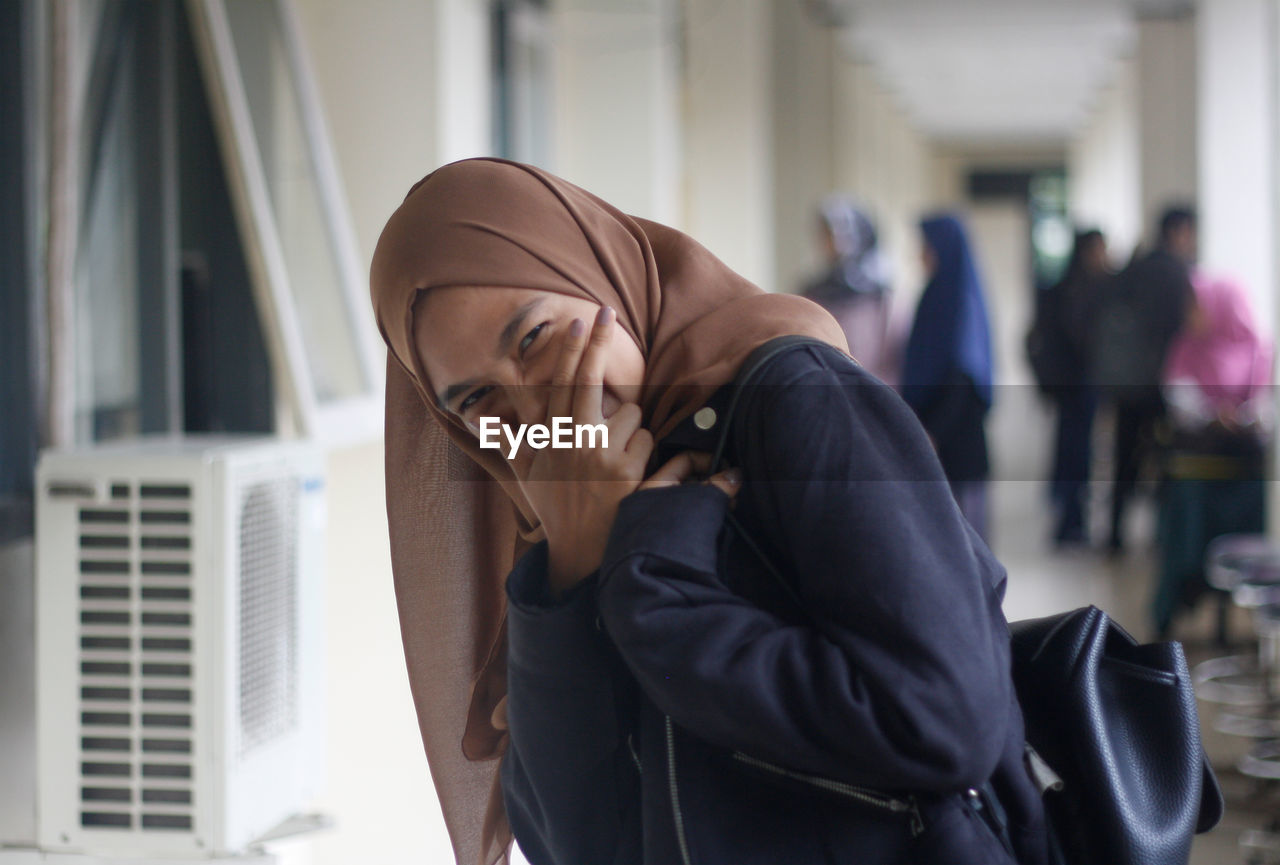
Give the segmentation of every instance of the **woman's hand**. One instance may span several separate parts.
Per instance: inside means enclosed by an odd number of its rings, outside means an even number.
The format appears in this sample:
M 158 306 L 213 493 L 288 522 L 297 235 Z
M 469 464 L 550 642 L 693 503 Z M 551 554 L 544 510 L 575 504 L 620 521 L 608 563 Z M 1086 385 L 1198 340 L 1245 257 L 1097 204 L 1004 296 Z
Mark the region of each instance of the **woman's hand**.
M 675 456 L 645 480 L 643 472 L 654 447 L 652 435 L 641 426 L 641 409 L 634 403 L 624 403 L 608 418 L 603 417 L 603 377 L 608 347 L 615 333 L 615 312 L 605 306 L 595 320 L 588 339 L 584 322 L 575 319 L 562 345 L 548 400 L 546 426 L 551 427 L 556 417 L 570 417 L 572 424 L 603 424 L 608 430 L 608 446 L 535 450 L 519 483 L 547 533 L 550 589 L 555 596 L 572 587 L 599 567 L 620 500 L 634 491 L 684 483 L 710 469 L 710 454 L 688 451 Z M 741 484 L 741 473 L 731 468 L 706 479 L 733 499 Z
M 615 333 L 615 312 L 606 306 L 597 316 L 588 339 L 585 323 L 575 318 L 564 340 L 551 386 L 545 422 L 549 428 L 556 417 L 570 417 L 573 424 L 603 424 L 608 430 L 608 447 L 545 448 L 534 451 L 520 485 L 545 530 L 548 541 L 551 591 L 557 595 L 578 583 L 599 567 L 620 500 L 638 487 L 654 445 L 652 435 L 641 427 L 641 409 L 634 403 L 623 404 L 608 419 L 602 416 L 603 376 L 609 343 Z
M 642 490 L 682 484 L 688 482 L 696 476 L 703 476 L 710 468 L 711 454 L 699 451 L 685 451 L 675 456 L 656 471 L 638 487 Z M 741 469 L 731 467 L 707 478 L 704 482 L 719 488 L 733 501 L 741 487 L 742 479 Z

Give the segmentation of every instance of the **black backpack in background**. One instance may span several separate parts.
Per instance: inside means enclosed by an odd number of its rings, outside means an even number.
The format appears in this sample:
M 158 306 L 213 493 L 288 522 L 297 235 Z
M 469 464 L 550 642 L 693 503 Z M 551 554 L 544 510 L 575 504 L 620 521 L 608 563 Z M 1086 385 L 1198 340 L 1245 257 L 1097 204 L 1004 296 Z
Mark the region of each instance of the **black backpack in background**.
M 1143 306 L 1134 289 L 1132 275 L 1127 271 L 1109 285 L 1109 289 L 1099 300 L 1090 364 L 1090 377 L 1104 395 L 1119 401 L 1140 395 L 1159 385 L 1164 357 L 1163 347 L 1144 318 Z
M 1045 396 L 1053 396 L 1071 381 L 1075 372 L 1068 342 L 1059 322 L 1054 320 L 1057 305 L 1056 286 L 1041 293 L 1033 319 L 1024 339 L 1024 351 L 1039 390 Z
M 1191 296 L 1190 283 L 1183 267 L 1168 255 L 1157 251 L 1132 263 L 1106 286 L 1097 299 L 1091 327 L 1089 366 L 1091 381 L 1097 386 L 1102 397 L 1116 402 L 1137 401 L 1158 397 L 1166 355 L 1171 341 L 1184 320 Z

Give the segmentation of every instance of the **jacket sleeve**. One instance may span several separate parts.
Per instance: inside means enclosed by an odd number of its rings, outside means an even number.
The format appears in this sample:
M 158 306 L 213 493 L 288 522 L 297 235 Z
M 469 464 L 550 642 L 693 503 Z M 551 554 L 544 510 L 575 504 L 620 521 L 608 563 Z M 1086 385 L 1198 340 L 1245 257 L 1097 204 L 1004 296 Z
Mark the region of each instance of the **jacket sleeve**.
M 802 771 L 884 789 L 946 791 L 976 786 L 989 776 L 999 757 L 1007 730 L 1006 708 L 1012 698 L 1007 635 L 995 587 L 1004 572 L 960 516 L 925 435 L 908 407 L 890 389 L 859 373 L 852 384 L 833 354 L 808 349 L 787 353 L 770 366 L 764 387 L 754 388 L 734 422 L 735 443 L 746 478 L 736 507 L 760 514 L 760 545 L 772 550 L 809 616 L 809 624 L 790 624 L 730 591 L 732 575 L 717 572 L 717 545 L 729 499 L 715 487 L 696 485 L 643 490 L 623 499 L 604 560 L 599 602 L 605 625 L 646 692 L 674 721 L 706 740 Z
M 618 674 L 627 675 L 597 623 L 596 579 L 594 575 L 554 602 L 548 592 L 546 544 L 542 542 L 523 555 L 508 579 L 508 686 L 507 717 L 510 738 L 500 771 L 506 812 L 519 847 L 532 865 L 575 862 L 612 863 L 625 858 L 629 843 L 627 828 L 634 824 L 639 797 L 638 773 L 627 744 L 627 729 L 618 717 L 625 701 Z

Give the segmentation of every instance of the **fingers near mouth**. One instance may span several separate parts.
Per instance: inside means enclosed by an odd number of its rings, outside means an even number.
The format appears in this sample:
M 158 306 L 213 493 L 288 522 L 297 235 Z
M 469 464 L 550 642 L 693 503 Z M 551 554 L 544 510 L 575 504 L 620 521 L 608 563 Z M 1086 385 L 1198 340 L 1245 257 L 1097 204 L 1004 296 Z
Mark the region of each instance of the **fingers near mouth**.
M 603 419 L 607 420 L 623 405 L 619 399 L 605 388 L 602 392 L 601 414 Z

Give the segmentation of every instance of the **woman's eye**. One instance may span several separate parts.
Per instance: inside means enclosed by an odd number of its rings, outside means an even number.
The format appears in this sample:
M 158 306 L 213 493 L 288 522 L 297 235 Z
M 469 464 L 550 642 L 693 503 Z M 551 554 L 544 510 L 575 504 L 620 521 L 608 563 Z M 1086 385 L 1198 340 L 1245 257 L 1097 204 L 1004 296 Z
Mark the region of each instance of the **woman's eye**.
M 547 324 L 547 322 L 543 322 L 530 330 L 521 340 L 519 344 L 519 351 L 522 356 L 538 337 L 540 333 Z
M 465 414 L 468 410 L 476 405 L 492 388 L 488 385 L 477 389 L 468 394 L 459 405 L 458 410 L 459 414 Z

